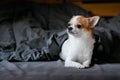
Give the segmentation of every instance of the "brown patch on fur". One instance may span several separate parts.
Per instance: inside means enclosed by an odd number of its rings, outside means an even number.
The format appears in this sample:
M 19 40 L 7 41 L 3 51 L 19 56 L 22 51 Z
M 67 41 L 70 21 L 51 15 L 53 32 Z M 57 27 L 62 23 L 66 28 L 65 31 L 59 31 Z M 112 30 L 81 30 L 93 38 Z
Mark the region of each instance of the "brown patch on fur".
M 83 28 L 90 33 L 93 38 L 94 38 L 94 36 L 93 32 L 94 28 L 91 26 L 89 24 L 91 20 L 90 18 L 87 18 L 83 16 L 80 16 L 78 19 L 78 24 L 79 22 L 81 24 L 81 28 Z

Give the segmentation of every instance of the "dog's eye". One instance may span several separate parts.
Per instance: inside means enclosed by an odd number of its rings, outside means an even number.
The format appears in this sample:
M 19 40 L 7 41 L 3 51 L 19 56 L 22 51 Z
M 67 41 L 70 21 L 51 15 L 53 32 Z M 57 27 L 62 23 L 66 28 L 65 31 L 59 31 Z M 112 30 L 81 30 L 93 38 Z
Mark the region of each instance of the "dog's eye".
M 80 28 L 81 28 L 81 25 L 78 24 L 77 27 Z
M 69 26 L 72 24 L 68 23 L 68 27 Z

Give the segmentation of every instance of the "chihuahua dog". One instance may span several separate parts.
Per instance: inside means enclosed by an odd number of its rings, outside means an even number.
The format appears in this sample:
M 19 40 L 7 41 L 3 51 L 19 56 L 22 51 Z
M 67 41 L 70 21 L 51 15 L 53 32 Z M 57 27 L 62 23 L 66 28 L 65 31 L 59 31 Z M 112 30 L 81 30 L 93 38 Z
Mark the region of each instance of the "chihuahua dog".
M 69 21 L 67 31 L 68 35 L 68 39 L 63 43 L 62 48 L 60 55 L 60 56 L 64 61 L 65 59 L 65 67 L 70 67 L 81 68 L 85 68 L 90 66 L 91 62 L 91 60 L 93 52 L 94 45 L 95 41 L 93 31 L 95 26 L 98 22 L 100 17 L 99 16 L 95 16 L 87 18 L 83 16 L 77 15 L 78 16 L 73 16 L 71 20 Z

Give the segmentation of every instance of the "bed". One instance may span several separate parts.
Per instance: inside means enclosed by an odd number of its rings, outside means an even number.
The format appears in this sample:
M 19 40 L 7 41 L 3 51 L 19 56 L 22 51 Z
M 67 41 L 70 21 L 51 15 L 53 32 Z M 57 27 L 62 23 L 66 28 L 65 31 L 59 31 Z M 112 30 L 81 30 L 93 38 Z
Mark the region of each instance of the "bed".
M 95 38 L 96 40 L 93 57 L 91 67 L 86 69 L 66 68 L 64 66 L 64 61 L 61 60 L 59 56 L 60 50 L 61 52 L 61 47 L 63 43 L 67 38 L 68 37 L 66 33 L 67 23 L 72 16 L 75 15 L 83 15 L 87 17 L 93 16 L 94 15 L 90 12 L 82 8 L 71 3 L 59 3 L 49 4 L 45 3 L 23 2 L 15 2 L 13 3 L 1 4 L 0 7 L 0 80 L 54 80 L 89 80 L 87 79 L 94 80 L 119 80 L 120 78 L 120 42 L 119 44 L 120 38 L 120 14 L 108 19 L 108 18 L 101 17 L 100 21 L 99 22 L 94 31 Z

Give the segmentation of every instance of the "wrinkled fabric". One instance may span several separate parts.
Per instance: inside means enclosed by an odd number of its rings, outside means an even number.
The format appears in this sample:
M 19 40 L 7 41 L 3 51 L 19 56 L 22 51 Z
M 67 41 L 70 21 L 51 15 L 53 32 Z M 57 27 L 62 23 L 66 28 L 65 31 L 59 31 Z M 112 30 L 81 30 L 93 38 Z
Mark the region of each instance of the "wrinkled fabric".
M 70 3 L 56 4 L 41 4 L 31 3 L 27 2 L 29 3 L 16 3 L 4 5 L 0 5 L 0 35 L 0 60 L 19 61 L 48 61 L 55 60 L 59 59 L 59 54 L 61 50 L 61 47 L 63 43 L 67 38 L 68 37 L 66 33 L 67 24 L 70 18 L 74 15 L 83 15 L 87 17 L 92 16 L 89 12 L 80 7 L 74 5 Z M 101 18 L 99 22 L 95 28 L 94 33 L 96 42 L 95 44 L 93 56 L 93 61 L 98 62 L 120 62 L 120 42 L 119 44 L 120 38 L 120 15 L 118 15 L 110 19 Z
M 106 59 L 108 62 L 120 62 L 120 42 L 119 44 L 120 38 L 120 14 L 110 19 L 106 20 L 102 18 L 99 23 L 97 27 L 95 29 L 95 34 L 100 37 L 100 44 L 103 45 L 102 49 L 103 47 L 103 51 L 104 55 L 103 53 L 101 57 L 100 55 L 101 59 L 103 56 L 105 60 Z
M 83 9 L 79 7 L 69 3 L 59 4 L 41 4 L 31 3 L 27 2 L 29 3 L 15 3 L 7 5 L 0 5 L 3 8 L 0 8 L 0 33 L 3 35 L 0 35 L 0 60 L 19 61 L 46 61 L 55 60 L 59 59 L 59 55 L 61 47 L 63 43 L 67 38 L 66 32 L 66 28 L 68 20 L 74 15 L 81 14 L 79 15 L 90 16 L 88 12 Z

